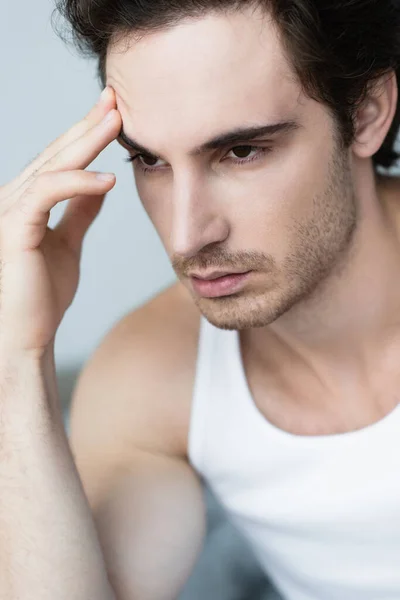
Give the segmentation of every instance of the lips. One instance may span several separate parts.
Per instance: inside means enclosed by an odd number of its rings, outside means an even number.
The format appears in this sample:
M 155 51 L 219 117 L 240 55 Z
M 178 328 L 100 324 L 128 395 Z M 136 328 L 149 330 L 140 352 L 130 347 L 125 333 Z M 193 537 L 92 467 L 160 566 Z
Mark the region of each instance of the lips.
M 225 296 L 238 292 L 243 286 L 248 278 L 252 275 L 252 271 L 240 274 L 235 274 L 219 277 L 213 280 L 203 280 L 192 277 L 192 285 L 194 290 L 203 297 L 210 298 Z
M 197 279 L 205 281 L 209 281 L 214 280 L 218 278 L 234 275 L 240 275 L 246 273 L 244 272 L 218 272 L 220 271 L 207 275 L 202 275 L 193 273 L 191 276 Z

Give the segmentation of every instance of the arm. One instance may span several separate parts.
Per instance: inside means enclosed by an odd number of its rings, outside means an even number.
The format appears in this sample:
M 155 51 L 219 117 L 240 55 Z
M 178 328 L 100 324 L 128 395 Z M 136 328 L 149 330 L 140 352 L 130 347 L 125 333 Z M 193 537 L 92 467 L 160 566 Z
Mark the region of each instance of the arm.
M 108 485 L 104 486 L 99 494 L 90 496 L 96 524 L 107 565 L 109 578 L 118 600 L 176 600 L 189 577 L 201 548 L 204 535 L 204 511 L 202 493 L 196 477 L 187 464 L 180 460 L 138 451 L 132 463 L 119 468 L 117 473 L 109 474 Z
M 54 360 L 54 340 L 58 327 L 76 292 L 79 280 L 79 265 L 84 236 L 99 212 L 106 195 L 115 184 L 115 176 L 105 179 L 85 170 L 98 154 L 117 137 L 121 124 L 120 114 L 115 108 L 115 95 L 107 91 L 84 118 L 46 148 L 14 179 L 0 186 L 0 595 L 5 600 L 111 600 L 113 596 L 91 513 L 65 436 L 58 397 Z M 51 209 L 66 199 L 71 199 L 58 225 L 53 229 L 47 227 Z
M 0 352 L 0 405 L 1 409 L 0 452 L 0 597 L 9 600 L 114 600 L 114 595 L 108 580 L 104 560 L 88 503 L 69 449 L 56 390 L 53 347 L 40 359 L 31 355 Z
M 53 352 L 48 352 L 43 359 L 2 357 L 0 372 L 1 415 L 0 426 L 0 597 L 9 600 L 154 600 L 175 600 L 189 576 L 201 550 L 205 534 L 206 518 L 201 481 L 183 457 L 174 456 L 172 445 L 166 439 L 176 437 L 171 425 L 168 389 L 161 385 L 158 393 L 150 384 L 156 380 L 148 376 L 157 369 L 160 383 L 166 381 L 172 366 L 167 360 L 166 345 L 171 351 L 171 338 L 162 333 L 162 322 L 147 310 L 148 320 L 140 310 L 135 317 L 134 335 L 127 338 L 124 320 L 106 339 L 83 370 L 75 391 L 71 417 L 71 437 L 66 438 L 58 396 Z M 171 399 L 176 406 L 175 391 L 170 388 Z M 141 394 L 133 393 L 132 381 Z
M 118 324 L 86 365 L 78 381 L 72 403 L 70 423 L 70 443 L 93 514 L 107 566 L 109 578 L 118 600 L 176 600 L 191 572 L 202 548 L 206 527 L 206 514 L 202 486 L 198 476 L 177 449 L 176 443 L 181 425 L 180 417 L 185 411 L 179 399 L 181 377 L 173 377 L 177 363 L 181 364 L 181 350 L 177 349 L 176 336 L 170 312 L 154 311 L 145 308 Z
M 56 140 L 13 180 L 0 187 L 0 556 L 0 597 L 9 600 L 112 600 L 117 589 L 120 600 L 143 600 L 154 587 L 142 573 L 132 579 L 119 558 L 111 554 L 114 591 L 110 584 L 99 538 L 89 504 L 64 431 L 59 401 L 54 361 L 54 340 L 58 326 L 74 298 L 79 280 L 79 264 L 84 236 L 99 212 L 105 197 L 115 183 L 115 175 L 105 179 L 85 169 L 119 133 L 122 122 L 110 87 L 85 118 Z M 102 427 L 93 428 L 90 420 L 78 447 L 80 457 L 89 465 L 82 470 L 84 482 L 94 483 L 94 504 L 107 521 L 101 531 L 104 549 L 109 557 L 108 538 L 118 551 L 133 551 L 133 565 L 150 564 L 140 562 L 145 548 L 138 521 L 145 514 L 134 504 L 144 497 L 149 508 L 145 518 L 165 524 L 173 514 L 171 502 L 181 502 L 182 511 L 188 508 L 182 503 L 194 499 L 193 517 L 198 525 L 190 530 L 192 553 L 189 558 L 178 553 L 185 547 L 180 525 L 172 532 L 165 528 L 163 556 L 181 557 L 184 574 L 197 546 L 202 522 L 200 485 L 185 463 L 159 457 L 157 464 L 135 454 L 128 456 L 117 452 L 120 424 L 113 430 L 108 414 L 110 405 L 114 405 L 121 382 L 100 372 L 94 377 L 105 384 L 98 398 L 111 400 L 106 410 L 91 413 L 101 417 Z M 61 220 L 53 230 L 48 227 L 49 212 L 57 203 L 71 198 Z M 140 361 L 142 348 L 139 343 L 136 358 L 137 379 L 133 378 L 138 402 L 143 365 Z M 175 574 L 161 573 L 166 595 L 171 593 L 180 578 Z M 120 508 L 133 498 L 134 502 L 133 522 L 122 518 Z M 92 406 L 95 392 L 77 406 Z M 125 535 L 131 523 L 135 523 L 132 540 Z M 169 488 L 174 487 L 184 494 L 184 501 Z M 159 544 L 162 526 L 152 537 Z M 159 499 L 153 496 L 160 490 L 159 481 L 164 485 Z M 155 378 L 152 372 L 145 383 Z M 115 438 L 110 444 L 110 430 Z M 169 567 L 168 561 L 158 562 Z M 144 399 L 148 405 L 151 395 Z

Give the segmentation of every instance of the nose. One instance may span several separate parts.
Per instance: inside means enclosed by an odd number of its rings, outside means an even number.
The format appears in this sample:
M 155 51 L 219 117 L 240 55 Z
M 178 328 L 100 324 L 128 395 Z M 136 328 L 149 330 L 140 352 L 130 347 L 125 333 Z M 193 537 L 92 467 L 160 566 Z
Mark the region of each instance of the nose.
M 228 234 L 228 223 L 222 212 L 222 207 L 212 193 L 211 183 L 187 173 L 174 182 L 172 202 L 173 210 L 171 236 L 171 247 L 173 254 L 178 255 L 183 258 L 189 258 L 199 253 L 203 247 L 213 243 L 224 241 Z

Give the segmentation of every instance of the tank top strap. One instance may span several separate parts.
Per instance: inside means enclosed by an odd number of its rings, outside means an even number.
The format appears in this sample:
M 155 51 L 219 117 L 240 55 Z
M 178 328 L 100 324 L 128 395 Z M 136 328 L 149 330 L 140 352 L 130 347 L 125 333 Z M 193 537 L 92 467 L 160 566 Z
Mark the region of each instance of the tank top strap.
M 216 424 L 214 418 L 217 413 L 222 419 L 226 413 L 227 404 L 230 403 L 231 395 L 228 388 L 235 385 L 235 378 L 232 378 L 232 361 L 235 351 L 235 345 L 232 338 L 238 332 L 229 330 L 221 330 L 211 324 L 205 317 L 201 314 L 196 366 L 192 400 L 188 446 L 188 457 L 190 462 L 200 474 L 204 472 L 204 446 L 208 428 Z

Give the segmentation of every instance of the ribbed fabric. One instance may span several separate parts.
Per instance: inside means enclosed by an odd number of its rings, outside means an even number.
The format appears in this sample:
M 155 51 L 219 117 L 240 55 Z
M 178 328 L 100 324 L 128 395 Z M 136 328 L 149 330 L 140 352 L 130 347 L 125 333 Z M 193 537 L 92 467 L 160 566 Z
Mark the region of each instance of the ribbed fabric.
M 400 600 L 400 405 L 382 420 L 363 429 L 341 434 L 314 436 L 301 436 L 288 433 L 271 424 L 254 404 L 244 370 L 240 348 L 239 332 L 218 329 L 201 316 L 201 322 L 189 437 L 189 459 L 192 465 L 206 480 L 230 515 L 234 523 L 249 541 L 261 565 L 286 600 Z

